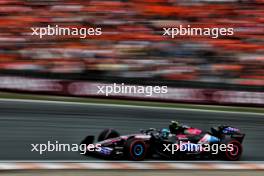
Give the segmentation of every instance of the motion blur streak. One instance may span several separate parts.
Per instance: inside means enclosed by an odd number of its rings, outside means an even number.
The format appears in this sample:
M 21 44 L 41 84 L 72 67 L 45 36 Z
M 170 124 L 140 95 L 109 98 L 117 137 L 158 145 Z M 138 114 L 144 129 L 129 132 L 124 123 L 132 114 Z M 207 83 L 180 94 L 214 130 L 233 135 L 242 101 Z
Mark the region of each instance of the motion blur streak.
M 138 171 L 37 171 L 17 172 L 5 173 L 1 173 L 2 176 L 36 176 L 34 175 L 43 176 L 73 176 L 71 175 L 78 176 L 107 176 L 111 175 L 118 176 L 133 176 L 137 175 L 146 176 L 161 176 L 159 175 L 168 176 L 193 176 L 194 172 L 192 171 L 178 171 L 180 170 L 174 171 L 154 171 L 156 172 L 150 171 L 146 171 L 140 170 Z M 263 176 L 263 171 L 211 171 L 195 171 L 195 176 L 221 176 L 225 175 L 240 176 Z
M 115 128 L 123 134 L 136 132 L 141 128 L 157 127 L 156 128 L 168 127 L 170 120 L 176 120 L 200 128 L 208 129 L 208 127 L 220 124 L 231 124 L 241 129 L 247 134 L 244 143 L 244 152 L 242 160 L 247 161 L 264 161 L 264 153 L 262 152 L 264 145 L 261 141 L 264 137 L 264 131 L 263 127 L 264 121 L 264 117 L 252 114 L 236 114 L 220 112 L 206 112 L 198 111 L 194 112 L 187 110 L 160 109 L 156 108 L 150 109 L 146 108 L 110 106 L 96 105 L 90 105 L 54 103 L 26 102 L 0 101 L 0 137 L 1 141 L 0 146 L 0 156 L 1 160 L 80 160 L 96 160 L 93 158 L 87 158 L 82 156 L 77 153 L 67 152 L 63 153 L 53 152 L 41 156 L 37 153 L 30 152 L 30 143 L 44 143 L 50 140 L 58 140 L 63 143 L 78 143 L 87 135 L 98 134 L 103 128 Z
M 21 75 L 21 74 L 49 76 L 69 74 L 83 79 L 96 78 L 132 78 L 139 77 L 149 79 L 198 82 L 203 83 L 224 83 L 237 85 L 260 86 L 264 85 L 263 67 L 264 63 L 264 49 L 263 41 L 264 21 L 263 0 L 157 0 L 107 0 L 76 1 L 62 0 L 31 0 L 27 1 L 19 0 L 1 0 L 0 5 L 1 20 L 0 25 L 0 73 Z M 91 27 L 100 27 L 104 32 L 102 36 L 90 36 L 85 39 L 76 38 L 76 36 L 50 36 L 40 39 L 36 36 L 31 36 L 31 28 L 48 26 L 46 25 L 79 28 L 86 26 Z M 234 28 L 234 36 L 222 36 L 216 39 L 206 36 L 182 36 L 172 39 L 161 34 L 164 27 L 178 27 L 179 25 L 200 28 Z

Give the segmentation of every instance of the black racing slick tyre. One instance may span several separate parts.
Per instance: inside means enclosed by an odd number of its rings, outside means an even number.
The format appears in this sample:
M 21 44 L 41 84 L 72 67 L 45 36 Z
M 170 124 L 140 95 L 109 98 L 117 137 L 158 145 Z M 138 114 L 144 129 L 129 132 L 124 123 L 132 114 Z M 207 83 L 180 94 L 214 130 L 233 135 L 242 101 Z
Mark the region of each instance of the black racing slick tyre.
M 81 143 L 82 144 L 87 144 L 85 145 L 93 144 L 94 138 L 94 136 L 88 136 L 82 140 Z
M 98 142 L 112 138 L 119 137 L 120 135 L 116 130 L 112 129 L 107 129 L 103 130 L 99 135 L 98 138 Z
M 126 147 L 126 151 L 128 158 L 128 159 L 136 161 L 139 161 L 144 160 L 147 155 L 147 148 L 145 142 L 143 140 L 132 138 L 127 141 Z
M 224 139 L 221 143 L 226 145 L 227 146 L 233 146 L 226 149 L 226 150 L 221 152 L 221 155 L 222 159 L 230 161 L 235 161 L 239 160 L 242 154 L 243 150 L 242 144 L 238 141 L 235 139 Z

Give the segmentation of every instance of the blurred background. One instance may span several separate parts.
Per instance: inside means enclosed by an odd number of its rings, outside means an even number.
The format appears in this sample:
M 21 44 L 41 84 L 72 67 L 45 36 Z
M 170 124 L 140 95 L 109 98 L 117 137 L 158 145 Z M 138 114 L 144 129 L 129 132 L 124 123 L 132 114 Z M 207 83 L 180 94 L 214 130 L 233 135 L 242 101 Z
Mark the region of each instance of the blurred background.
M 167 85 L 172 87 L 207 88 L 229 90 L 258 91 L 263 92 L 264 76 L 264 0 L 258 0 L 158 0 L 77 0 L 73 1 L 67 0 L 0 0 L 0 72 L 1 88 L 12 88 L 14 82 L 4 83 L 12 78 L 3 76 L 20 76 L 15 81 L 23 82 L 23 77 L 68 80 L 81 80 L 137 84 L 160 85 Z M 217 27 L 234 28 L 235 34 L 231 36 L 223 36 L 216 39 L 206 36 L 179 36 L 173 39 L 163 36 L 163 27 L 176 27 L 181 24 L 202 27 Z M 89 36 L 85 39 L 81 39 L 75 36 L 46 36 L 42 39 L 31 35 L 31 27 L 47 27 L 47 25 L 65 27 L 101 27 L 103 32 L 102 36 Z
M 0 0 L 0 97 L 16 97 L 13 92 L 71 96 L 97 97 L 97 85 L 108 85 L 112 83 L 134 85 L 168 86 L 168 95 L 154 95 L 142 100 L 151 100 L 209 104 L 257 106 L 264 107 L 264 0 L 71 0 Z M 5 160 L 81 159 L 88 160 L 74 153 L 53 153 L 43 156 L 30 152 L 29 143 L 42 143 L 52 139 L 67 143 L 79 143 L 87 134 L 97 134 L 104 128 L 115 128 L 125 135 L 134 132 L 141 128 L 158 127 L 166 127 L 170 121 L 175 119 L 199 128 L 205 128 L 219 124 L 229 123 L 244 130 L 247 136 L 243 161 L 264 161 L 263 146 L 258 140 L 264 138 L 263 125 L 263 108 L 254 109 L 255 114 L 246 113 L 247 109 L 240 106 L 236 113 L 213 112 L 195 112 L 187 110 L 176 110 L 140 109 L 129 107 L 107 107 L 98 104 L 90 105 L 67 104 L 14 101 L 9 101 L 0 99 L 0 140 L 0 159 Z M 178 36 L 173 39 L 162 35 L 164 27 L 177 27 L 181 25 L 188 25 L 204 28 L 234 28 L 234 36 L 223 36 L 216 39 L 206 36 Z M 103 35 L 99 36 L 89 36 L 84 39 L 74 36 L 46 36 L 41 39 L 37 36 L 31 36 L 32 28 L 49 26 L 67 27 L 102 28 Z M 143 95 L 124 95 L 116 98 L 139 99 Z M 10 95 L 5 92 L 12 92 Z

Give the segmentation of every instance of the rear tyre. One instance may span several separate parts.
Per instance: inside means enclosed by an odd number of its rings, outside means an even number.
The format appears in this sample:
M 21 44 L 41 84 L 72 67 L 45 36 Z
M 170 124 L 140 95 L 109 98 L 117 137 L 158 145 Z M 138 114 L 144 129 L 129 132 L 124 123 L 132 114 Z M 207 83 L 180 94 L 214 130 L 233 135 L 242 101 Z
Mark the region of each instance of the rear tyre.
M 139 139 L 133 139 L 135 138 L 128 140 L 126 146 L 126 154 L 127 152 L 128 159 L 137 161 L 144 160 L 146 156 L 147 152 L 147 149 L 146 145 L 144 141 Z
M 120 135 L 116 130 L 112 129 L 107 129 L 103 130 L 99 135 L 98 138 L 98 142 L 112 138 L 119 137 Z
M 225 140 L 221 142 L 227 146 L 227 147 L 226 151 L 222 151 L 221 154 L 221 155 L 224 160 L 235 161 L 239 160 L 242 154 L 243 150 L 243 148 L 240 142 L 234 139 L 225 139 Z M 233 147 L 228 147 L 228 146 L 232 146 Z

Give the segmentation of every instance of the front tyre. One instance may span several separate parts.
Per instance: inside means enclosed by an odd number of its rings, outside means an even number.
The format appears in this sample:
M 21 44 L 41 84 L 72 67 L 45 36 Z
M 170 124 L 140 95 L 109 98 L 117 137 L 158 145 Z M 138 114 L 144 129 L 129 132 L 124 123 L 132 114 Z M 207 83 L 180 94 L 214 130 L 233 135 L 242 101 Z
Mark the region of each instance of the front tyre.
M 127 155 L 130 160 L 140 161 L 145 159 L 147 152 L 147 148 L 145 142 L 143 140 L 135 139 L 134 138 L 127 141 L 126 149 Z
M 81 144 L 90 145 L 88 144 L 93 144 L 94 140 L 94 136 L 88 136 L 84 138 L 81 142 Z
M 115 138 L 120 136 L 120 135 L 116 130 L 112 129 L 107 129 L 103 130 L 99 135 L 98 138 L 98 142 L 112 138 Z
M 86 137 L 81 141 L 80 146 L 84 146 L 83 145 L 85 146 L 85 152 L 85 153 L 82 153 L 81 152 L 84 152 L 84 151 L 82 151 L 83 149 L 84 150 L 84 147 L 81 151 L 81 149 L 80 150 L 81 155 L 82 154 L 87 156 L 91 153 L 88 151 L 87 152 L 87 147 L 89 144 L 93 144 L 94 140 L 94 136 L 88 136 Z

